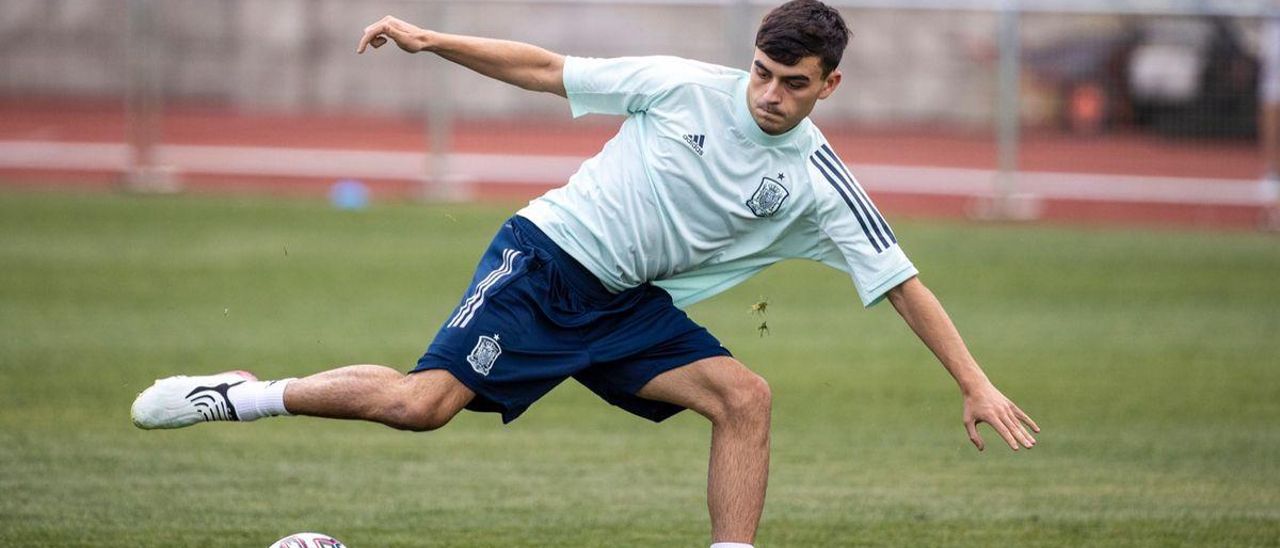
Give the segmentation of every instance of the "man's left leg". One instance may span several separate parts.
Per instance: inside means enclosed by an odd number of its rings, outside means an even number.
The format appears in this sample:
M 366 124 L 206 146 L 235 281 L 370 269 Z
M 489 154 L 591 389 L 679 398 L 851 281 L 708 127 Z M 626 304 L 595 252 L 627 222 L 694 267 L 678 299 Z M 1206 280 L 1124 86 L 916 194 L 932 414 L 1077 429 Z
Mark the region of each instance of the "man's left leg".
M 642 387 L 637 395 L 644 398 L 672 403 L 695 411 L 712 421 L 712 435 L 708 479 L 708 504 L 715 543 L 753 543 L 763 508 L 767 483 L 769 456 L 771 392 L 765 380 L 732 357 L 718 356 L 700 360 L 658 375 Z

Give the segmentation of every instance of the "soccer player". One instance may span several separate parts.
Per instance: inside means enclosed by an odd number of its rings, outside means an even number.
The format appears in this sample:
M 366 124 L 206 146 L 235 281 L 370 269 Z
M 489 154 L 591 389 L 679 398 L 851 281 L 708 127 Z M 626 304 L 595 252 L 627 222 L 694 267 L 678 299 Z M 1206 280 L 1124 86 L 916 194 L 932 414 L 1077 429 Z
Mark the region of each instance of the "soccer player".
M 243 372 L 161 379 L 137 397 L 132 418 L 140 428 L 175 428 L 212 420 L 246 421 L 287 414 L 373 421 L 401 429 L 422 431 L 440 428 L 462 409 L 499 412 L 509 422 L 564 379 L 574 378 L 611 404 L 657 422 L 687 408 L 707 417 L 712 425 L 707 497 L 715 548 L 751 546 L 764 505 L 769 457 L 771 392 L 769 386 L 682 311 L 683 306 L 724 291 L 778 261 L 792 257 L 819 261 L 849 273 L 864 307 L 887 299 L 958 383 L 963 399 L 963 421 L 973 445 L 983 450 L 976 423 L 988 423 L 1012 450 L 1033 447 L 1036 424 L 988 381 L 935 296 L 922 284 L 889 225 L 808 116 L 817 102 L 833 94 L 843 79 L 837 67 L 850 34 L 837 11 L 815 0 L 795 0 L 772 10 L 761 23 L 752 64 L 744 71 L 671 57 L 600 59 L 566 57 L 528 44 L 435 32 L 388 16 L 366 28 L 356 53 L 391 42 L 408 52 L 428 51 L 502 82 L 567 98 L 574 116 L 596 113 L 627 116 L 619 132 L 563 186 L 536 199 L 503 224 L 479 264 L 469 288 L 410 374 L 375 365 L 353 365 L 298 379 L 262 382 Z

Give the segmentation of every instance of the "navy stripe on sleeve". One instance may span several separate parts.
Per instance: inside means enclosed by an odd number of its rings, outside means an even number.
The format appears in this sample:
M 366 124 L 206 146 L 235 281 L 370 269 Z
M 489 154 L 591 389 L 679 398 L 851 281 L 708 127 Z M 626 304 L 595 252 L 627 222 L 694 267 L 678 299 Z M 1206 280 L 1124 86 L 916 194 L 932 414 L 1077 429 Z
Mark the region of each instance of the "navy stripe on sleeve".
M 854 215 L 869 241 L 878 253 L 882 252 L 882 248 L 872 235 L 871 232 L 858 209 L 854 204 L 845 190 L 836 180 L 819 162 L 819 157 L 815 154 L 810 157 L 811 161 L 840 195 Z
M 854 188 L 863 198 L 884 231 L 894 243 L 898 243 L 896 237 L 883 217 L 865 192 L 856 182 L 844 164 L 825 142 L 821 148 L 826 151 L 844 173 Z
M 872 231 L 879 240 L 880 245 L 876 246 L 878 252 L 883 248 L 889 248 L 889 242 L 884 236 L 871 211 L 864 201 L 863 197 L 857 192 L 855 183 L 851 179 L 846 179 L 844 174 L 822 152 L 831 150 L 824 147 L 813 155 L 827 167 L 823 172 L 834 185 L 841 186 L 850 194 L 870 226 L 871 230 L 868 234 L 868 238 L 875 242 L 871 235 Z M 835 164 L 840 164 L 839 159 L 834 159 Z

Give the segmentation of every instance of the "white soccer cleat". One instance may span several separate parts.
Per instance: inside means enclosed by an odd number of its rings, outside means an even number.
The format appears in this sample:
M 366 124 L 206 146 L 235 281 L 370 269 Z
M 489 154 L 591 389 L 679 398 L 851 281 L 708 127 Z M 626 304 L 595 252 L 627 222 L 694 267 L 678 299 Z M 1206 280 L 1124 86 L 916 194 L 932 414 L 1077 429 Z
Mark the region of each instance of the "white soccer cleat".
M 160 379 L 137 396 L 131 408 L 132 422 L 138 427 L 144 429 L 168 429 L 186 427 L 200 422 L 215 421 L 239 421 L 235 408 L 226 394 L 230 388 L 245 382 L 258 380 L 255 376 L 245 371 L 231 371 L 209 376 L 178 376 Z

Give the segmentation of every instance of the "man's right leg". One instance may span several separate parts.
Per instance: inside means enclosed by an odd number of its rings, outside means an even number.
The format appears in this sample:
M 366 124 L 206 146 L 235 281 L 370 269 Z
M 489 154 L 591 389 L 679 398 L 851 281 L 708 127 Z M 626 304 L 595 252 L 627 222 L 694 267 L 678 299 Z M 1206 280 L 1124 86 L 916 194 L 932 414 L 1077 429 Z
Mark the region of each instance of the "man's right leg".
M 292 381 L 284 391 L 284 404 L 289 413 L 328 418 L 365 420 L 379 423 L 402 430 L 427 431 L 436 429 L 446 424 L 471 401 L 475 394 L 445 369 L 434 369 L 406 375 L 388 367 L 373 365 L 353 365 L 320 373 Z
M 366 420 L 405 430 L 423 431 L 437 429 L 445 424 L 471 401 L 475 394 L 446 370 L 430 370 L 407 375 L 386 367 L 374 365 L 353 365 L 287 381 L 261 382 L 244 372 L 232 372 L 203 377 L 172 377 L 160 380 L 140 394 L 133 404 L 132 414 L 134 423 L 143 429 L 178 428 L 201 422 L 253 420 L 262 416 L 293 414 L 342 419 Z
M 351 365 L 299 379 L 263 382 L 243 371 L 196 377 L 177 376 L 159 380 L 140 394 L 133 404 L 132 419 L 142 429 L 179 428 L 206 421 L 251 421 L 260 417 L 293 414 L 372 421 L 405 430 L 432 430 L 445 424 L 477 396 L 456 376 L 469 374 L 484 356 L 475 353 L 490 346 L 477 346 L 477 337 L 488 339 L 487 333 L 492 333 L 492 352 L 488 352 L 485 371 L 478 373 L 474 383 L 492 379 L 488 369 L 503 351 L 497 340 L 508 325 L 527 325 L 539 313 L 535 303 L 546 297 L 529 286 L 509 297 L 506 286 L 518 284 L 527 272 L 532 250 L 522 244 L 515 233 L 516 218 L 503 225 L 481 259 L 464 298 L 419 362 L 418 371 L 407 375 L 386 367 L 374 365 Z M 511 301 L 493 314 L 492 302 L 504 299 Z M 560 380 L 539 379 L 548 390 Z M 509 348 L 503 362 L 511 362 L 514 355 Z M 449 372 L 449 364 L 458 366 L 458 374 Z M 485 400 L 492 400 L 495 394 L 485 394 Z M 539 355 L 545 359 L 549 354 L 540 350 Z

